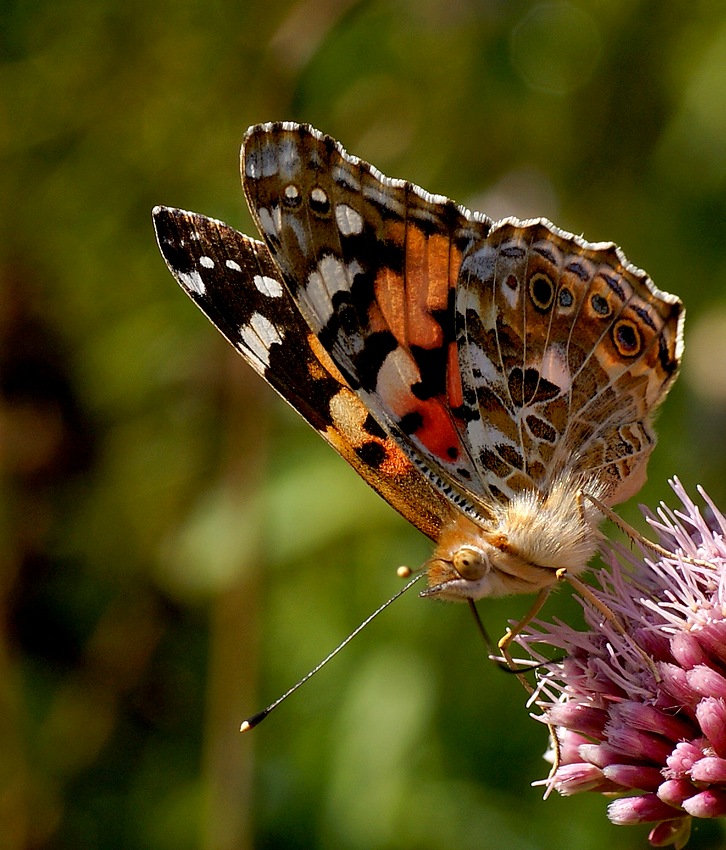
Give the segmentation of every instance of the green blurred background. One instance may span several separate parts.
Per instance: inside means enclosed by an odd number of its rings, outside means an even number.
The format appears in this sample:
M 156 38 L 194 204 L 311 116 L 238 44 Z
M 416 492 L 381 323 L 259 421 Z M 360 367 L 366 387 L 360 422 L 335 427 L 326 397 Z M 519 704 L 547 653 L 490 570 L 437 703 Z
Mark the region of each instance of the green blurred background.
M 283 119 L 311 122 L 381 169 L 492 215 L 544 216 L 594 241 L 612 239 L 665 290 L 680 294 L 689 309 L 684 370 L 659 419 L 660 440 L 641 501 L 671 500 L 666 478 L 677 473 L 691 490 L 700 482 L 726 507 L 726 6 L 717 0 L 614 0 L 538 3 L 521 0 L 282 0 L 276 3 L 186 0 L 2 0 L 0 135 L 3 193 L 0 245 L 0 487 L 0 848 L 59 848 L 415 850 L 645 847 L 647 829 L 609 826 L 601 797 L 542 800 L 529 783 L 546 775 L 544 728 L 529 719 L 520 685 L 489 664 L 464 606 L 427 603 L 411 593 L 368 628 L 339 658 L 251 735 L 239 736 L 238 723 L 285 690 L 400 585 L 394 568 L 423 562 L 431 547 L 372 492 L 241 362 L 173 283 L 155 247 L 149 211 L 157 202 L 199 211 L 251 232 L 238 181 L 238 148 L 248 124 Z M 493 635 L 527 608 L 530 600 L 515 598 L 480 605 Z M 723 847 L 720 825 L 702 823 L 691 846 Z M 563 590 L 546 613 L 577 620 L 577 607 Z M 620 513 L 644 530 L 635 501 Z

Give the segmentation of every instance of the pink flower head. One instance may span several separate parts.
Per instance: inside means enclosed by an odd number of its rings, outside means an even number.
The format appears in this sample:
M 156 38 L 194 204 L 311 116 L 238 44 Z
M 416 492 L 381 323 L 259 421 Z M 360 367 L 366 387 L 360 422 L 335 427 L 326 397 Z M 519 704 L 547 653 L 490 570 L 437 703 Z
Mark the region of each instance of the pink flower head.
M 683 848 L 688 841 L 692 819 L 726 816 L 726 541 L 726 519 L 699 488 L 707 508 L 702 514 L 677 480 L 670 482 L 684 509 L 674 512 L 661 505 L 657 517 L 648 517 L 661 545 L 673 554 L 653 561 L 647 552 L 641 559 L 621 546 L 611 547 L 610 568 L 598 572 L 599 587 L 592 592 L 615 616 L 609 619 L 586 600 L 582 600 L 588 631 L 579 632 L 562 623 L 534 623 L 516 639 L 543 666 L 533 701 L 543 712 L 538 718 L 557 730 L 560 762 L 547 784 L 565 796 L 584 791 L 623 794 L 608 805 L 608 817 L 615 824 L 656 823 L 649 835 L 651 846 Z M 564 653 L 564 661 L 547 662 L 536 646 L 545 644 Z

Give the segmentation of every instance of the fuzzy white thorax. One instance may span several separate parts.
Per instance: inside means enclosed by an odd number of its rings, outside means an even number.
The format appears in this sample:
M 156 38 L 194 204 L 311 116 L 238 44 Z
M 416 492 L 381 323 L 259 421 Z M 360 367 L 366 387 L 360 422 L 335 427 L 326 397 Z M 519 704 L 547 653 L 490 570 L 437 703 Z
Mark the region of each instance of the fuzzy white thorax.
M 554 481 L 545 494 L 528 489 L 517 493 L 509 502 L 490 505 L 491 518 L 480 525 L 460 514 L 443 532 L 436 550 L 428 566 L 429 587 L 424 595 L 448 599 L 475 599 L 519 593 L 534 593 L 556 582 L 558 570 L 574 576 L 584 570 L 597 549 L 602 536 L 598 529 L 603 516 L 584 494 L 605 500 L 604 487 L 595 479 L 584 479 L 565 473 Z

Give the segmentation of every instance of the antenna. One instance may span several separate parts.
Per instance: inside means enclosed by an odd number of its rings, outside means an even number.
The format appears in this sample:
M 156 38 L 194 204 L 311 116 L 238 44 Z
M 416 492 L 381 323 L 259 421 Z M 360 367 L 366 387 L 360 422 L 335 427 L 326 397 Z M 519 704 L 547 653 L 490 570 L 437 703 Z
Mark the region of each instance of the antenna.
M 240 727 L 240 732 L 247 732 L 263 721 L 273 710 L 306 682 L 321 669 L 376 617 L 412 587 L 424 574 L 420 572 L 392 597 L 385 602 L 369 616 L 331 652 L 301 679 L 280 697 L 264 709 L 243 721 Z

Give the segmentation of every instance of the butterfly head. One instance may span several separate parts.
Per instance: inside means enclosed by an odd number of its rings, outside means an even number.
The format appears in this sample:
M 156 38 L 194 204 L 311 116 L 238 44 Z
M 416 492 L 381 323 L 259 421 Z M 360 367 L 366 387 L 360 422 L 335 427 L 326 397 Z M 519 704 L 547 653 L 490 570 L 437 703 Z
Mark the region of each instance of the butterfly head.
M 434 555 L 427 563 L 428 588 L 421 592 L 422 596 L 454 601 L 506 595 L 518 592 L 534 592 L 555 580 L 554 570 L 541 567 L 530 563 L 517 552 L 504 534 L 491 532 L 477 527 L 461 516 L 443 537 Z

